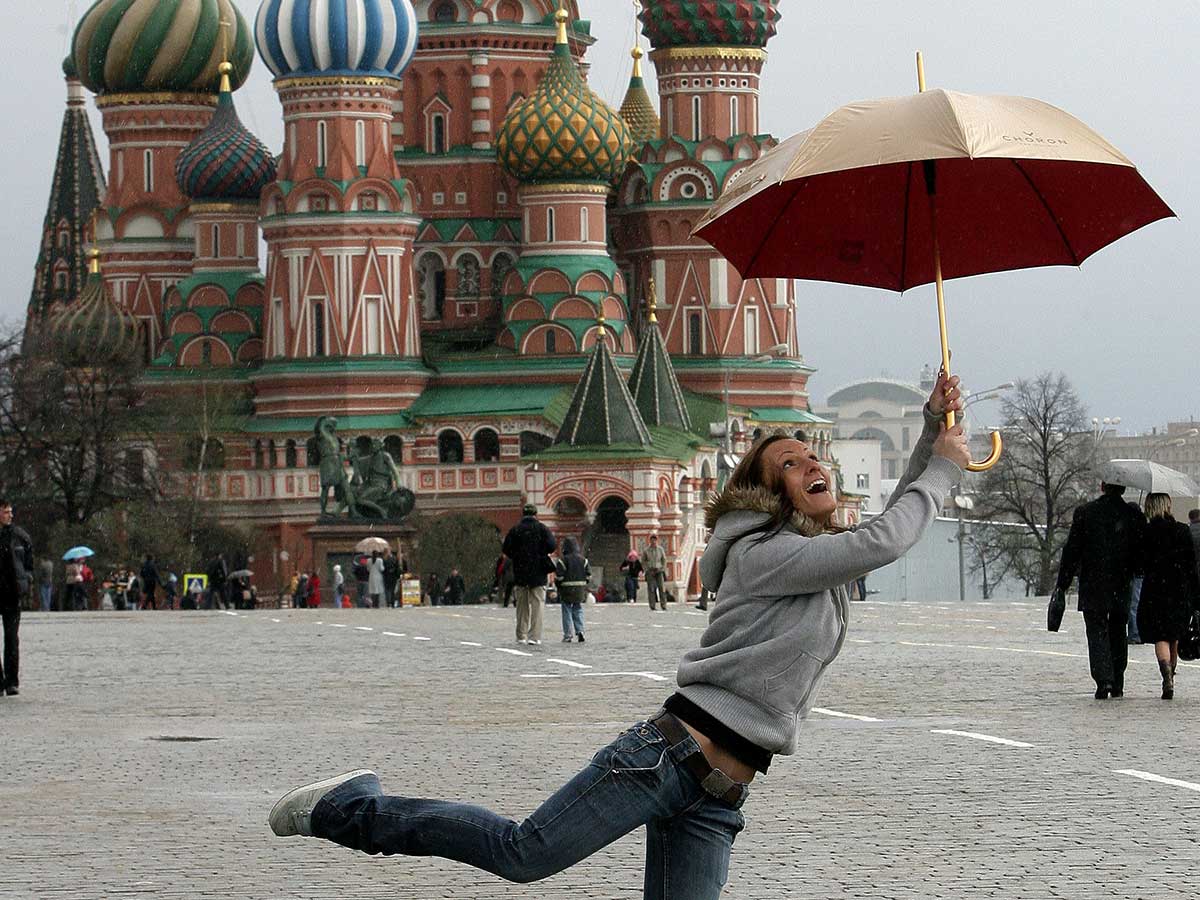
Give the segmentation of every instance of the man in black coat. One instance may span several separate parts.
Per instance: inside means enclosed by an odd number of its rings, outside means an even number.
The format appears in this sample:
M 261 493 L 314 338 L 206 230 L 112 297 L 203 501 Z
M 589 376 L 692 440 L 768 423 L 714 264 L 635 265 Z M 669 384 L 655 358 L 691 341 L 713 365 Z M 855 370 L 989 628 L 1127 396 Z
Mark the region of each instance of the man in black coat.
M 0 621 L 3 627 L 3 662 L 0 666 L 0 689 L 10 697 L 19 694 L 19 630 L 22 598 L 28 593 L 34 563 L 31 539 L 25 531 L 13 524 L 13 508 L 6 499 L 0 497 Z
M 157 610 L 156 599 L 156 591 L 160 581 L 160 575 L 155 564 L 153 556 L 148 554 L 141 568 L 140 575 L 141 586 L 144 597 L 143 608 Z
M 554 565 L 549 556 L 557 547 L 557 541 L 548 528 L 538 520 L 536 506 L 528 504 L 523 507 L 523 517 L 506 535 L 503 546 L 503 554 L 511 559 L 516 601 L 516 638 L 518 643 L 539 645 L 542 641 L 542 622 L 548 572 L 554 571 Z
M 1127 624 L 1131 579 L 1140 567 L 1139 550 L 1145 528 L 1145 517 L 1122 500 L 1125 486 L 1102 484 L 1102 496 L 1076 509 L 1067 542 L 1063 550 L 1055 593 L 1065 596 L 1077 574 L 1079 578 L 1079 608 L 1084 617 L 1092 676 L 1096 683 L 1096 700 L 1123 696 L 1124 673 L 1127 666 Z

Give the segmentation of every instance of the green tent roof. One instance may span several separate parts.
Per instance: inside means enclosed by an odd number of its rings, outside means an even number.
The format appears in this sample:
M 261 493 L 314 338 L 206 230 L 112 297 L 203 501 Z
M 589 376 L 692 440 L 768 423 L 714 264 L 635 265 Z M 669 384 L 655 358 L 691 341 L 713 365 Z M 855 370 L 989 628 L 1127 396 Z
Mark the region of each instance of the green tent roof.
M 667 426 L 686 431 L 692 429 L 689 412 L 673 368 L 670 357 L 656 322 L 651 320 L 644 334 L 629 384 L 630 391 L 644 420 L 648 425 Z
M 555 441 L 555 445 L 586 446 L 611 446 L 621 444 L 644 446 L 651 442 L 650 435 L 625 382 L 615 364 L 605 340 L 598 340 L 587 365 L 574 391 L 570 405 Z

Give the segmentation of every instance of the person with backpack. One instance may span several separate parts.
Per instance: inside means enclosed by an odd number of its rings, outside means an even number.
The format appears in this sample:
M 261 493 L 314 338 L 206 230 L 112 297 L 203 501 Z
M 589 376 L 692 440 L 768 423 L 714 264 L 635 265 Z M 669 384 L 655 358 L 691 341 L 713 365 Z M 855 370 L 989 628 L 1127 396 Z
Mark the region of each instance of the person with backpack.
M 556 563 L 557 572 L 556 579 L 559 590 L 563 637 L 562 641 L 569 644 L 572 640 L 572 630 L 576 640 L 581 643 L 585 642 L 582 606 L 586 599 L 591 575 L 589 561 L 580 554 L 577 542 L 569 537 L 563 541 L 561 558 Z

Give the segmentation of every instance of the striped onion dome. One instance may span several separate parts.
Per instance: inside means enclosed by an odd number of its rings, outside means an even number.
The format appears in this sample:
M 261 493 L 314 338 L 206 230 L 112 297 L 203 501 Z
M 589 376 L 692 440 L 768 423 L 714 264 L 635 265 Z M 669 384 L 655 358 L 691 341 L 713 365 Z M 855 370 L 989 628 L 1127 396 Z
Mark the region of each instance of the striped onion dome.
M 99 273 L 97 255 L 93 250 L 90 263 L 91 272 L 77 301 L 54 314 L 49 321 L 49 329 L 53 344 L 62 361 L 71 366 L 83 366 L 124 361 L 136 354 L 139 340 L 137 320 L 132 314 L 118 306 L 108 295 Z
M 523 183 L 570 182 L 613 182 L 623 171 L 633 149 L 633 143 L 626 121 L 587 86 L 569 49 L 566 26 L 567 14 L 561 10 L 557 13 L 558 37 L 549 67 L 533 93 L 512 107 L 497 134 L 497 157 L 503 169 Z
M 277 168 L 275 159 L 266 145 L 244 127 L 237 114 L 228 82 L 223 82 L 217 108 L 209 125 L 181 153 L 176 166 L 176 179 L 183 193 L 195 200 L 230 201 L 257 200 L 265 187 L 274 179 Z
M 256 40 L 260 55 L 277 78 L 331 76 L 370 76 L 396 78 L 406 69 L 416 49 L 418 34 L 416 14 L 409 0 L 262 0 L 256 23 Z
M 216 94 L 219 84 L 219 65 L 227 54 L 234 66 L 233 87 L 242 85 L 253 63 L 253 43 L 250 28 L 232 0 L 97 0 L 81 18 L 73 39 L 72 55 L 80 80 L 94 93 L 198 92 Z
M 779 17 L 779 0 L 641 0 L 643 32 L 655 48 L 698 46 L 726 46 L 764 48 L 769 40 L 776 34 Z

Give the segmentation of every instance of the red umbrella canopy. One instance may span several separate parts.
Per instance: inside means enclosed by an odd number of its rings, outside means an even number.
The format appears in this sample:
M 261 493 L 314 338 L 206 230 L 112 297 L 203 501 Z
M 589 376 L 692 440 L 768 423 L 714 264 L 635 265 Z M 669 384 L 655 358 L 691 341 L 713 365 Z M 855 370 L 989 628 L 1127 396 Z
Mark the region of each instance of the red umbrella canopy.
M 973 95 L 934 89 L 912 96 L 856 103 L 838 109 L 811 130 L 788 139 L 747 169 L 697 226 L 695 233 L 721 251 L 745 277 L 786 277 L 863 285 L 899 291 L 935 281 L 933 214 L 936 218 L 944 278 L 1050 265 L 1078 265 L 1101 248 L 1154 221 L 1174 215 L 1122 153 L 1073 116 L 1041 101 L 1018 97 Z

